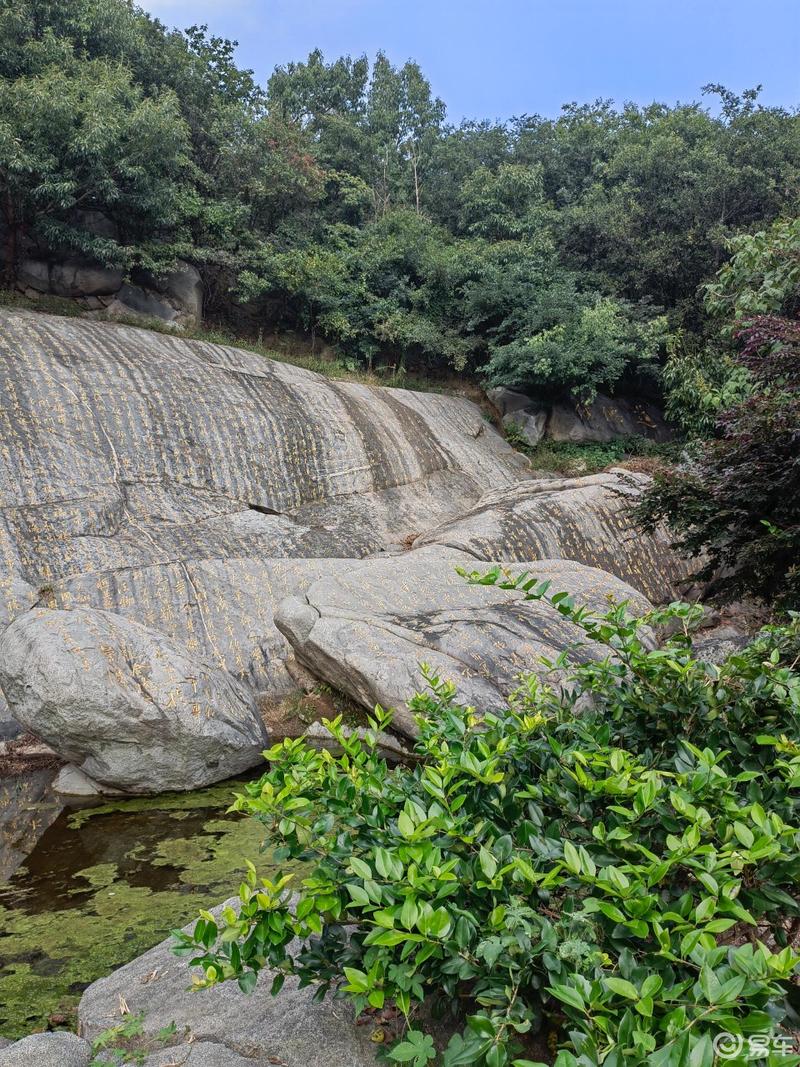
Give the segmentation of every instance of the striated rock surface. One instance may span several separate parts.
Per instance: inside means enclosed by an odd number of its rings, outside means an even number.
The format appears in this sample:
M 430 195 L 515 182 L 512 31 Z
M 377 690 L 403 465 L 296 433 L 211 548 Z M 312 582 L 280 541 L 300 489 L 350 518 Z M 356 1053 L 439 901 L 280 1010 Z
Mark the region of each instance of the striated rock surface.
M 310 670 L 369 709 L 377 703 L 397 709 L 393 725 L 413 737 L 417 727 L 404 702 L 423 685 L 418 664 L 426 661 L 437 674 L 456 683 L 461 702 L 483 708 L 497 707 L 519 683 L 520 674 L 537 669 L 541 657 L 553 658 L 570 646 L 582 661 L 606 656 L 606 649 L 587 642 L 577 627 L 546 602 L 524 601 L 521 595 L 489 586 L 468 585 L 456 568 L 474 569 L 474 557 L 433 545 L 397 557 L 363 560 L 313 583 L 304 596 L 294 595 L 279 604 L 275 623 L 290 642 L 298 660 Z M 632 587 L 602 571 L 565 560 L 538 560 L 513 571 L 529 570 L 536 577 L 553 581 L 553 592 L 565 590 L 595 610 L 606 610 L 610 599 L 631 601 L 632 609 L 644 613 L 651 605 Z
M 655 603 L 666 602 L 682 594 L 696 566 L 672 551 L 666 530 L 647 537 L 634 527 L 629 512 L 630 506 L 651 481 L 647 476 L 619 469 L 584 477 L 525 481 L 496 493 L 489 494 L 462 515 L 419 537 L 414 546 L 437 544 L 468 553 L 477 560 L 515 562 L 539 559 L 569 559 L 606 571 L 639 590 Z
M 472 505 L 490 488 L 513 484 L 526 475 L 527 464 L 487 425 L 478 408 L 464 399 L 338 382 L 246 351 L 101 323 L 0 310 L 0 632 L 19 620 L 0 646 L 0 682 L 16 715 L 94 779 L 133 790 L 155 788 L 169 768 L 151 765 L 159 734 L 141 708 L 169 710 L 160 722 L 177 747 L 172 769 L 194 753 L 170 788 L 192 788 L 209 781 L 207 756 L 200 752 L 197 716 L 174 714 L 167 679 L 186 681 L 201 669 L 215 701 L 225 675 L 253 696 L 286 694 L 295 686 L 284 667 L 287 645 L 272 623 L 276 603 L 347 562 L 401 543 Z M 215 777 L 230 773 L 241 752 L 258 750 L 259 723 L 252 710 L 249 728 L 224 744 Z M 88 641 L 92 674 L 100 670 L 103 680 L 93 692 L 79 652 L 69 649 L 71 629 Z M 115 726 L 104 723 L 100 705 L 108 697 Z M 158 691 L 153 705 L 141 692 L 141 681 Z M 211 736 L 229 719 L 204 720 Z M 78 743 L 89 725 L 101 742 Z M 119 670 L 113 682 L 106 671 L 112 659 Z M 128 751 L 141 743 L 142 758 Z M 126 655 L 132 641 L 138 659 Z

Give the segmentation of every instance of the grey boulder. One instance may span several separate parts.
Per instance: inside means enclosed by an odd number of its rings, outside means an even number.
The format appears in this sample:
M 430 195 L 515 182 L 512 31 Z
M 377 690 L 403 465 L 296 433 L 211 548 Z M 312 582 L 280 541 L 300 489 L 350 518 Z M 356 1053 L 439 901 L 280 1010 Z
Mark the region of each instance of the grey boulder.
M 643 400 L 630 400 L 623 398 L 612 398 L 598 393 L 594 400 L 586 406 L 570 400 L 554 404 L 551 411 L 547 427 L 547 437 L 557 442 L 587 443 L 591 442 L 606 443 L 621 437 L 640 436 L 660 442 L 671 440 L 673 436 L 658 406 Z
M 91 1047 L 88 1042 L 71 1033 L 65 1032 L 32 1034 L 0 1050 L 0 1067 L 88 1067 L 91 1059 Z
M 110 295 L 118 291 L 123 283 L 123 276 L 121 271 L 83 262 L 79 260 L 69 260 L 53 265 L 50 271 L 50 291 L 58 295 L 72 297 L 83 297 L 105 295 Z
M 548 414 L 545 408 L 532 405 L 525 408 L 511 412 L 503 416 L 502 423 L 507 433 L 514 432 L 520 435 L 530 447 L 536 447 L 545 436 Z
M 372 1067 L 376 1062 L 375 1049 L 366 1027 L 356 1027 L 352 1010 L 346 1003 L 329 999 L 315 1004 L 313 988 L 298 989 L 297 979 L 288 978 L 278 997 L 272 997 L 269 990 L 275 973 L 264 970 L 252 995 L 244 995 L 235 983 L 228 982 L 207 990 L 191 991 L 188 963 L 172 954 L 173 941 L 169 939 L 91 986 L 84 993 L 78 1011 L 80 1034 L 89 1040 L 120 1021 L 120 1005 L 123 1001 L 132 1014 L 144 1014 L 144 1034 L 151 1036 L 173 1023 L 184 1044 L 168 1050 L 180 1065 L 185 1062 L 177 1056 L 189 1041 L 195 1043 L 188 1067 L 240 1067 L 236 1054 L 254 1067 L 278 1063 L 285 1067 Z M 233 898 L 225 903 L 238 911 L 239 898 Z M 153 1064 L 163 1064 L 164 1060 L 153 1059 Z
M 92 780 L 134 793 L 196 788 L 254 767 L 267 739 L 251 695 L 230 674 L 204 659 L 191 656 L 185 648 L 164 634 L 110 612 L 81 607 L 67 611 L 36 608 L 19 617 L 0 637 L 0 683 L 18 721 L 34 734 L 48 742 Z
M 394 726 L 409 737 L 416 736 L 416 724 L 406 702 L 425 686 L 419 665 L 426 662 L 439 677 L 456 683 L 459 701 L 485 710 L 500 706 L 528 672 L 542 673 L 541 657 L 554 658 L 565 649 L 572 649 L 572 658 L 583 661 L 605 657 L 605 648 L 588 643 L 580 630 L 546 601 L 525 601 L 521 595 L 491 586 L 471 585 L 457 571 L 458 566 L 471 571 L 476 563 L 470 556 L 432 545 L 403 555 L 364 560 L 315 581 L 303 596 L 291 596 L 279 604 L 274 620 L 302 665 L 370 710 L 377 704 L 396 710 Z M 538 578 L 552 580 L 552 593 L 564 590 L 596 611 L 607 610 L 610 598 L 629 601 L 634 611 L 645 612 L 651 605 L 632 587 L 604 572 L 566 560 L 539 560 L 513 572 L 527 570 Z

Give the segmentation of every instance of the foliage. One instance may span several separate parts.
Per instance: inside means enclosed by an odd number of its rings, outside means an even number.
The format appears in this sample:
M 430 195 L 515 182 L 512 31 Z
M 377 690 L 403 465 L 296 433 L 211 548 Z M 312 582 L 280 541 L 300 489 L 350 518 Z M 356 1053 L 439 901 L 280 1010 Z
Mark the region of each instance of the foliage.
M 122 1022 L 99 1033 L 92 1042 L 92 1057 L 89 1067 L 101 1067 L 112 1064 L 123 1065 L 135 1064 L 141 1066 L 149 1055 L 162 1049 L 176 1036 L 177 1028 L 174 1022 L 162 1028 L 151 1038 L 144 1037 L 144 1014 L 125 1015 Z
M 747 369 L 754 385 L 749 396 L 718 416 L 719 438 L 702 443 L 690 465 L 656 477 L 655 485 L 638 507 L 639 519 L 648 530 L 664 519 L 676 534 L 679 546 L 693 555 L 704 555 L 700 577 L 713 581 L 712 592 L 728 600 L 745 593 L 794 605 L 800 603 L 800 323 L 775 316 L 763 316 L 754 319 L 737 335 L 744 345 L 738 359 Z
M 729 243 L 731 258 L 720 270 L 715 280 L 706 286 L 706 303 L 713 314 L 728 316 L 731 322 L 746 321 L 753 316 L 779 314 L 795 318 L 800 312 L 800 219 L 777 220 L 768 230 L 736 236 Z
M 414 764 L 390 769 L 377 753 L 376 735 L 391 719 L 379 709 L 364 741 L 346 737 L 337 719 L 328 725 L 342 756 L 289 739 L 269 750 L 270 770 L 235 800 L 234 809 L 251 813 L 265 826 L 277 861 L 292 857 L 314 865 L 290 908 L 291 877 L 260 879 L 253 864 L 240 891 L 240 913 L 229 907 L 218 920 L 206 912 L 176 950 L 202 967 L 201 987 L 234 978 L 248 992 L 263 967 L 274 968 L 273 994 L 291 972 L 324 995 L 332 989 L 352 1000 L 357 1011 L 394 1004 L 406 1022 L 405 1035 L 387 1052 L 390 1060 L 422 1067 L 438 1056 L 421 1004 L 438 1000 L 455 1032 L 441 1055 L 441 1064 L 531 1067 L 529 1039 L 546 1022 L 561 1030 L 557 1067 L 662 1067 L 712 1063 L 716 1033 L 774 1033 L 785 1013 L 786 985 L 800 964 L 786 924 L 799 916 L 800 834 L 797 823 L 800 770 L 800 676 L 791 669 L 800 650 L 800 620 L 766 630 L 747 648 L 716 667 L 694 657 L 690 634 L 703 610 L 681 603 L 633 620 L 622 603 L 598 617 L 527 575 L 505 580 L 498 570 L 472 581 L 504 587 L 548 604 L 575 624 L 577 645 L 550 664 L 547 680 L 529 677 L 505 708 L 476 710 L 459 706 L 453 686 L 428 673 L 429 692 L 414 699 L 421 734 Z M 581 664 L 580 639 L 601 643 L 607 658 Z M 671 633 L 659 650 L 652 643 L 653 626 Z M 297 935 L 303 947 L 291 956 L 287 945 Z
M 640 373 L 654 367 L 666 334 L 666 321 L 660 316 L 640 324 L 618 300 L 597 297 L 587 303 L 576 294 L 576 307 L 553 325 L 530 336 L 517 339 L 507 345 L 494 348 L 485 372 L 492 384 L 543 390 L 570 390 L 584 402 L 593 400 L 599 388 L 617 386 L 625 373 L 634 368 Z
M 705 559 L 700 575 L 713 581 L 712 589 L 718 597 L 730 599 L 745 593 L 795 606 L 800 602 L 800 323 L 795 315 L 800 308 L 800 229 L 797 222 L 777 222 L 768 232 L 734 240 L 732 260 L 720 270 L 717 282 L 707 287 L 707 307 L 718 316 L 736 316 L 722 321 L 735 349 L 730 358 L 731 371 L 716 363 L 716 389 L 697 387 L 697 401 L 686 401 L 692 382 L 679 383 L 680 363 L 666 369 L 676 380 L 669 402 L 681 410 L 684 423 L 705 430 L 716 408 L 715 438 L 697 446 L 692 463 L 660 477 L 639 508 L 639 518 L 647 529 L 663 519 L 669 524 L 682 548 Z
M 666 417 L 691 437 L 706 437 L 712 434 L 718 417 L 721 411 L 744 399 L 749 389 L 749 376 L 745 368 L 736 362 L 727 351 L 708 341 L 704 343 L 680 330 L 667 342 L 668 357 L 661 372 L 661 380 L 664 388 Z
M 759 104 L 756 89 L 737 95 L 717 85 L 706 88 L 720 100 L 719 114 L 699 104 L 614 107 L 609 101 L 567 105 L 555 120 L 530 115 L 508 122 L 445 123 L 445 110 L 416 62 L 394 66 L 384 54 L 326 60 L 320 51 L 275 69 L 264 88 L 235 62 L 235 44 L 199 26 L 172 32 L 128 0 L 0 0 L 0 200 L 7 285 L 26 255 L 77 255 L 132 271 L 166 272 L 178 257 L 196 264 L 202 274 L 207 318 L 238 328 L 242 318 L 268 329 L 299 328 L 326 339 L 347 363 L 409 370 L 486 369 L 490 381 L 551 392 L 628 388 L 661 359 L 668 333 L 680 328 L 703 338 L 709 317 L 697 290 L 724 263 L 732 237 L 741 272 L 748 240 L 757 244 L 774 219 L 797 210 L 800 115 Z M 112 221 L 108 236 L 96 233 L 96 212 Z M 766 271 L 763 292 L 783 284 Z
M 588 442 L 584 443 L 544 441 L 532 448 L 512 423 L 506 430 L 506 437 L 513 447 L 530 457 L 532 469 L 539 471 L 552 471 L 572 476 L 597 473 L 615 465 L 644 460 L 656 467 L 678 459 L 682 446 L 674 442 L 657 443 L 648 438 L 636 435 L 620 437 L 608 442 Z

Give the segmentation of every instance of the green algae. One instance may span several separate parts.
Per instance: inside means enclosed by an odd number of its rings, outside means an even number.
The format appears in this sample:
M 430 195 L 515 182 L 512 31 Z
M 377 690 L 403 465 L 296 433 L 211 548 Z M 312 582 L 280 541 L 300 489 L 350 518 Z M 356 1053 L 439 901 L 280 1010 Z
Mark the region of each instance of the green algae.
M 193 919 L 200 907 L 206 907 L 234 893 L 247 859 L 258 856 L 264 831 L 256 821 L 225 812 L 239 783 L 228 783 L 198 793 L 121 801 L 59 816 L 9 883 L 0 886 L 0 1035 L 14 1038 L 49 1026 L 73 1025 L 75 1008 L 85 987 L 168 936 L 170 930 Z

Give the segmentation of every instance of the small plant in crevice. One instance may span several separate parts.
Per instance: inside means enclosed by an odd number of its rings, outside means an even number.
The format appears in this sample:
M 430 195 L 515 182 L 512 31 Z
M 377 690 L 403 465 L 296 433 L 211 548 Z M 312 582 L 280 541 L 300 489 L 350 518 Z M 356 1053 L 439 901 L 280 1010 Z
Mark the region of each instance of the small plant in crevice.
M 198 987 L 232 979 L 249 992 L 265 968 L 275 994 L 292 973 L 305 985 L 351 999 L 357 1012 L 394 1007 L 402 1018 L 402 1034 L 383 1054 L 397 1063 L 531 1067 L 542 1061 L 536 1033 L 557 1032 L 556 1067 L 712 1067 L 717 1034 L 779 1036 L 800 961 L 796 938 L 800 917 L 800 676 L 796 671 L 800 617 L 767 629 L 717 667 L 694 656 L 691 636 L 703 609 L 679 603 L 634 619 L 623 603 L 597 615 L 528 575 L 514 578 L 497 569 L 469 578 L 546 601 L 575 625 L 577 635 L 606 647 L 605 659 L 575 666 L 575 648 L 550 661 L 547 680 L 530 675 L 502 708 L 476 709 L 459 705 L 454 687 L 426 670 L 427 690 L 412 701 L 419 720 L 418 763 L 391 768 L 378 755 L 377 736 L 392 716 L 378 708 L 365 738 L 346 737 L 338 718 L 327 725 L 343 751 L 339 757 L 290 739 L 268 751 L 269 771 L 238 796 L 233 806 L 261 821 L 272 844 L 272 861 L 301 860 L 310 865 L 306 877 L 261 878 L 252 863 L 240 891 L 240 908 L 202 914 L 191 935 L 177 932 L 177 951 L 202 969 Z M 435 1002 L 450 1010 L 446 1025 L 430 1026 Z M 788 1055 L 764 1061 L 793 1067 L 800 1057 Z M 671 634 L 654 648 L 653 628 Z

